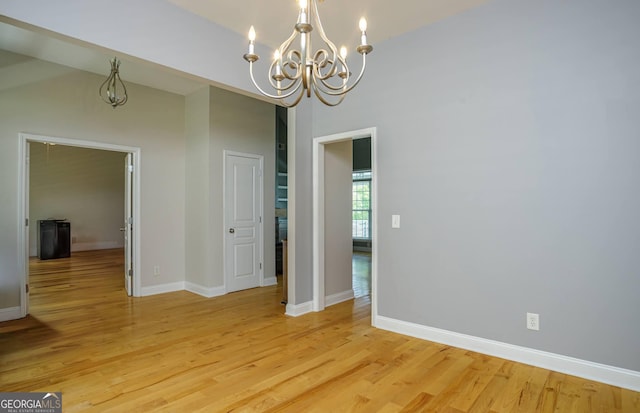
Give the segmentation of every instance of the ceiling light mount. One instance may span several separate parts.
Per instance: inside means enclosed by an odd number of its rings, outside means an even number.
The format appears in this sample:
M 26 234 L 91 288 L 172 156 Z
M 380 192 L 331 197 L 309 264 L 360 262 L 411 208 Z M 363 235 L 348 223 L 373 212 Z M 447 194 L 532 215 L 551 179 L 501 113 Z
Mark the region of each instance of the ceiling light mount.
M 324 31 L 317 9 L 317 0 L 299 0 L 300 9 L 297 22 L 291 35 L 276 50 L 268 74 L 269 83 L 274 93 L 267 93 L 257 84 L 253 72 L 253 64 L 259 60 L 259 56 L 255 53 L 255 43 L 256 35 L 253 25 L 249 32 L 249 43 L 248 52 L 243 57 L 249 64 L 249 73 L 254 86 L 265 96 L 279 101 L 283 106 L 292 107 L 299 103 L 303 95 L 311 98 L 311 90 L 320 101 L 329 106 L 335 106 L 342 102 L 347 93 L 353 89 L 360 81 L 366 68 L 366 57 L 374 48 L 367 43 L 367 21 L 362 17 L 360 21 L 361 43 L 355 50 L 362 56 L 362 64 L 360 72 L 354 81 L 346 61 L 347 50 L 344 46 L 339 51 L 333 42 L 329 40 Z M 314 26 L 325 47 L 313 52 L 311 43 L 311 36 Z M 293 41 L 300 37 L 299 50 L 292 47 Z

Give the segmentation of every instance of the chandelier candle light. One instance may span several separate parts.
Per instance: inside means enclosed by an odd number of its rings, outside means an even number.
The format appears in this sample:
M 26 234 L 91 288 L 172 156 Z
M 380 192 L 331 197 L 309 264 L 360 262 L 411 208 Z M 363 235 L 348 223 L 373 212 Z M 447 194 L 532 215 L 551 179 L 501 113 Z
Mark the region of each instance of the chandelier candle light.
M 355 87 L 362 78 L 366 65 L 366 55 L 372 51 L 373 47 L 367 43 L 367 23 L 364 18 L 360 18 L 361 43 L 356 50 L 362 57 L 362 64 L 360 72 L 356 79 L 350 84 L 352 76 L 346 61 L 347 50 L 343 45 L 339 53 L 335 45 L 327 38 L 321 23 L 317 7 L 317 0 L 299 0 L 300 9 L 297 22 L 290 37 L 276 49 L 268 74 L 269 82 L 275 94 L 266 93 L 256 82 L 253 72 L 253 64 L 260 59 L 255 52 L 256 33 L 252 25 L 250 29 L 248 53 L 243 56 L 249 64 L 250 77 L 254 85 L 263 95 L 279 101 L 283 106 L 290 107 L 297 105 L 303 96 L 311 97 L 312 90 L 319 100 L 329 106 L 336 106 L 344 100 L 345 95 Z M 313 52 L 311 42 L 311 32 L 315 26 L 326 47 Z M 300 50 L 292 49 L 292 43 L 298 35 L 300 39 Z
M 99 93 L 103 100 L 114 108 L 124 105 L 128 99 L 126 88 L 119 75 L 119 69 L 120 61 L 115 57 L 110 61 L 111 65 L 111 71 L 109 76 L 102 84 L 99 89 Z

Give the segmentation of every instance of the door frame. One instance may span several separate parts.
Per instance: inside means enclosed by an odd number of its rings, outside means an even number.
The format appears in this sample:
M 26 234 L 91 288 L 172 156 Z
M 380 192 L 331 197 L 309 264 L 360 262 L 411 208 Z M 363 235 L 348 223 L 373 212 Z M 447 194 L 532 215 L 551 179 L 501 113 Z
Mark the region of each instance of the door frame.
M 20 304 L 21 317 L 26 317 L 28 310 L 28 295 L 26 289 L 29 279 L 29 228 L 33 223 L 26 224 L 29 214 L 29 157 L 28 144 L 32 142 L 42 143 L 47 142 L 61 145 L 119 152 L 132 154 L 134 166 L 133 175 L 133 235 L 132 251 L 134 276 L 133 283 L 133 296 L 141 296 L 141 281 L 140 277 L 141 271 L 140 243 L 141 237 L 140 212 L 140 184 L 141 148 L 91 141 L 23 133 L 19 133 L 18 156 L 19 161 L 18 182 L 18 230 L 19 278 L 21 287 Z
M 260 220 L 259 224 L 260 230 L 260 234 L 258 240 L 258 247 L 261 265 L 259 272 L 259 287 L 266 287 L 264 275 L 264 192 L 264 155 L 233 151 L 231 150 L 223 150 L 223 173 L 222 198 L 223 202 L 222 215 L 223 268 L 223 274 L 224 290 L 227 291 L 228 279 L 228 274 L 227 247 L 227 224 L 226 220 L 227 212 L 227 203 L 226 188 L 227 182 L 226 169 L 228 156 L 236 156 L 259 160 L 260 167 L 259 176 L 259 208 Z
M 325 309 L 325 271 L 324 267 L 325 255 L 325 220 L 324 213 L 325 191 L 324 173 L 325 167 L 324 155 L 326 144 L 354 140 L 367 137 L 371 137 L 371 157 L 372 179 L 371 183 L 372 233 L 372 253 L 371 306 L 372 325 L 376 326 L 377 310 L 377 250 L 378 244 L 377 240 L 378 222 L 377 193 L 377 168 L 376 145 L 377 127 L 362 129 L 318 137 L 313 139 L 313 233 L 313 292 L 312 311 L 321 311 Z

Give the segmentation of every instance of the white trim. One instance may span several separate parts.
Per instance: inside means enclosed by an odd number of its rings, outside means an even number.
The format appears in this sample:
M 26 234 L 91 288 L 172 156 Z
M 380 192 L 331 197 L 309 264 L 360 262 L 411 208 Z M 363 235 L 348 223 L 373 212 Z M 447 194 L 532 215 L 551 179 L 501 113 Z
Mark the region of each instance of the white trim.
M 29 269 L 28 258 L 30 250 L 29 235 L 29 226 L 26 225 L 26 221 L 29 217 L 29 149 L 26 136 L 19 134 L 18 151 L 18 164 L 19 168 L 18 173 L 18 235 L 17 239 L 19 288 L 20 294 L 20 315 L 15 318 L 26 317 L 29 311 L 29 298 L 26 290 L 26 286 L 29 282 Z M 30 221 L 28 225 L 33 225 Z
M 195 294 L 197 294 L 206 298 L 211 298 L 221 296 L 226 294 L 227 292 L 224 286 L 214 287 L 209 288 L 193 283 L 189 282 L 185 282 L 184 289 Z
M 290 304 L 286 304 L 286 310 L 285 315 L 296 317 L 309 313 L 313 312 L 313 303 L 310 301 L 298 305 Z
M 257 241 L 259 250 L 259 262 L 262 263 L 259 270 L 259 275 L 258 286 L 264 286 L 264 233 L 264 160 L 264 156 L 259 154 L 247 153 L 228 150 L 223 150 L 223 184 L 222 189 L 223 211 L 223 218 L 222 216 L 223 228 L 222 234 L 223 240 L 223 268 L 224 274 L 223 278 L 225 291 L 228 284 L 227 252 L 228 244 L 227 246 L 226 218 L 227 214 L 226 183 L 226 175 L 227 157 L 232 156 L 241 157 L 258 160 L 260 165 L 259 178 L 259 213 L 261 218 L 259 224 L 260 235 Z
M 355 295 L 354 296 L 354 291 L 352 289 L 330 295 L 325 297 L 325 306 L 327 307 L 346 301 L 354 299 Z
M 25 317 L 21 315 L 21 307 L 19 306 L 15 306 L 17 307 L 12 307 L 0 309 L 0 322 L 18 319 L 23 317 Z
M 390 318 L 378 315 L 376 321 L 376 327 L 393 332 L 469 350 L 530 365 L 580 377 L 640 392 L 640 372 L 592 362 L 557 354 L 467 335 Z
M 81 243 L 76 243 L 71 245 L 71 252 L 82 251 L 100 250 L 109 249 L 117 249 L 124 248 L 124 244 L 121 240 L 120 242 L 116 241 L 105 241 L 101 242 Z
M 296 196 L 296 132 L 296 107 L 287 109 L 287 170 L 288 174 L 287 179 L 287 196 L 288 200 L 287 207 L 287 288 L 287 302 L 292 304 L 296 302 L 296 204 L 295 200 Z M 285 314 L 289 311 L 285 309 Z
M 71 243 L 71 252 L 88 251 L 100 250 L 111 249 L 119 249 L 124 248 L 124 243 L 121 241 L 104 241 L 100 242 L 80 243 Z M 30 248 L 30 256 L 33 257 L 37 256 L 37 248 Z
M 371 244 L 372 246 L 371 257 L 371 323 L 374 327 L 378 316 L 378 231 L 379 227 L 378 210 L 378 173 L 377 150 L 377 128 L 371 128 L 370 132 L 371 144 L 371 163 L 372 173 L 370 187 L 371 194 L 370 195 L 372 215 Z
M 313 217 L 313 263 L 313 311 L 322 311 L 325 307 L 325 270 L 324 266 L 325 256 L 325 228 L 324 219 L 325 215 L 324 206 L 325 185 L 324 180 L 325 154 L 324 138 L 315 138 L 313 141 L 312 154 L 313 164 L 312 171 L 313 205 L 312 209 Z M 351 138 L 347 137 L 344 140 Z
M 371 186 L 372 232 L 371 236 L 372 248 L 371 313 L 373 326 L 377 316 L 377 233 L 378 226 L 377 199 L 377 157 L 376 153 L 377 127 L 354 130 L 321 137 L 313 138 L 313 167 L 312 171 L 313 177 L 313 273 L 313 311 L 322 311 L 327 306 L 324 289 L 325 283 L 325 272 L 324 265 L 325 255 L 324 246 L 325 242 L 324 231 L 324 165 L 324 153 L 326 144 L 351 140 L 367 137 L 371 137 L 371 161 L 372 173 Z
M 179 282 L 169 283 L 143 287 L 141 292 L 141 296 L 148 296 L 167 293 L 179 291 L 186 290 L 184 281 Z
M 277 285 L 277 278 L 274 276 L 270 276 L 272 277 L 266 277 L 264 278 L 262 286 L 270 286 Z
M 70 146 L 113 151 L 132 154 L 134 167 L 133 176 L 134 185 L 133 202 L 133 233 L 135 234 L 132 254 L 134 258 L 133 267 L 134 274 L 133 285 L 133 296 L 142 296 L 141 279 L 141 240 L 142 236 L 141 225 L 141 148 L 84 140 L 38 135 L 27 133 L 19 133 L 18 156 L 19 156 L 18 189 L 18 238 L 19 280 L 21 287 L 28 283 L 28 276 L 29 234 L 29 228 L 24 225 L 28 215 L 28 204 L 26 160 L 28 142 L 47 142 Z M 26 316 L 28 309 L 28 298 L 25 288 L 20 288 L 21 292 L 20 302 L 21 315 Z

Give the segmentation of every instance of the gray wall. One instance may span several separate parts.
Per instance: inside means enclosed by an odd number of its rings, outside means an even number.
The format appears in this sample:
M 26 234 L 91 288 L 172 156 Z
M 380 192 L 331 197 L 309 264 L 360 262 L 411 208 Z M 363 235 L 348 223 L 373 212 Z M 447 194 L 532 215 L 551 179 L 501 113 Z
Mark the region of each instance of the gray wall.
M 317 136 L 374 126 L 378 126 L 379 311 L 382 316 L 640 371 L 640 299 L 640 218 L 640 83 L 638 77 L 640 62 L 640 1 L 575 0 L 499 0 L 428 27 L 376 45 L 363 81 L 338 109 L 313 105 L 313 136 Z M 540 332 L 525 329 L 525 312 L 540 313 Z M 391 230 L 390 215 L 401 214 L 403 228 Z
M 313 272 L 312 259 L 313 255 L 312 220 L 312 137 L 311 133 L 312 123 L 312 102 L 306 99 L 292 110 L 296 115 L 290 114 L 289 118 L 288 149 L 288 170 L 289 188 L 288 221 L 289 250 L 294 247 L 294 265 L 289 267 L 290 279 L 296 280 L 294 288 L 289 290 L 289 303 L 297 305 L 312 301 L 313 286 L 312 282 Z
M 325 190 L 324 216 L 325 222 L 325 258 L 324 262 L 325 274 L 325 296 L 330 296 L 352 290 L 352 155 L 352 143 L 350 140 L 325 145 L 325 172 L 324 176 Z

